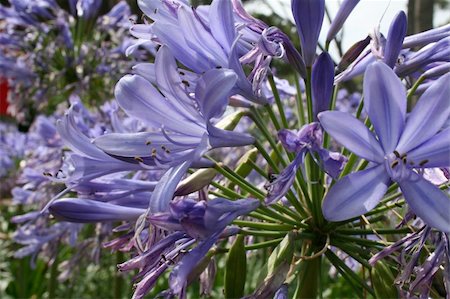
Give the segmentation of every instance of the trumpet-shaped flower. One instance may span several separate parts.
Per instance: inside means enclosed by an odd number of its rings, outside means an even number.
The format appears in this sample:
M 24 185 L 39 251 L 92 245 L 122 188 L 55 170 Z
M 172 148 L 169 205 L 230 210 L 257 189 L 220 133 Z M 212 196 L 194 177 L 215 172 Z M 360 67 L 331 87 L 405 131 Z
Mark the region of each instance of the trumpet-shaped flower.
M 422 177 L 415 169 L 450 166 L 450 128 L 442 129 L 450 114 L 449 98 L 450 94 L 450 74 L 445 75 L 435 82 L 421 97 L 412 112 L 406 118 L 406 98 L 405 89 L 393 71 L 385 63 L 377 62 L 367 68 L 364 80 L 364 90 L 365 108 L 374 128 L 377 137 L 365 126 L 351 115 L 335 111 L 321 112 L 318 117 L 325 130 L 340 143 L 362 158 L 371 162 L 367 169 L 347 175 L 336 183 L 327 193 L 322 206 L 324 217 L 331 221 L 341 221 L 364 214 L 374 208 L 386 192 L 391 181 L 397 182 L 412 210 L 429 225 L 445 232 L 450 232 L 450 199 L 434 185 Z

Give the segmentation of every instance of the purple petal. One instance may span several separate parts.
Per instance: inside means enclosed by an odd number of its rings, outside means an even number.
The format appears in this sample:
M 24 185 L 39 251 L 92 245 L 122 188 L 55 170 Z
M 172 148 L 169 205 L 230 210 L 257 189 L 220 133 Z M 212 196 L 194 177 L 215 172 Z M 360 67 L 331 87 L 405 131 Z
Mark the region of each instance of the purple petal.
M 364 105 L 381 143 L 385 153 L 391 153 L 396 147 L 402 133 L 405 120 L 406 108 L 406 91 L 400 80 L 390 68 L 385 64 L 381 62 L 375 62 L 368 67 L 365 73 L 364 80 Z
M 215 117 L 221 116 L 224 112 L 228 104 L 228 98 L 231 94 L 231 90 L 235 84 L 238 76 L 231 70 L 227 69 L 213 69 L 208 71 L 203 75 L 200 78 L 197 83 L 196 92 L 196 98 L 205 119 L 208 120 Z
M 354 117 L 347 113 L 335 111 L 327 111 L 319 114 L 318 117 L 323 127 L 327 132 L 329 134 L 341 144 L 357 155 L 365 159 L 373 162 L 382 163 L 384 159 L 384 153 L 379 143 L 374 136 L 368 129 L 367 127 Z
M 340 30 L 348 17 L 360 0 L 344 0 L 340 6 L 338 11 L 330 26 L 329 31 L 328 30 L 326 41 L 329 42 L 334 39 L 336 35 Z
M 407 157 L 409 161 L 413 161 L 415 165 L 411 167 L 423 167 L 427 168 L 438 167 L 450 167 L 450 127 L 440 132 L 430 139 L 413 150 L 409 152 Z
M 198 136 L 203 132 L 202 128 L 197 124 L 187 120 L 174 109 L 172 105 L 156 90 L 150 82 L 137 75 L 127 75 L 118 82 L 115 89 L 115 97 L 121 107 L 131 116 L 133 116 L 145 122 L 159 127 L 163 125 L 168 128 L 176 132 L 181 132 L 187 135 Z
M 296 173 L 299 167 L 303 164 L 304 160 L 305 151 L 300 151 L 302 152 L 297 153 L 296 159 L 290 163 L 277 177 L 269 186 L 269 190 L 267 198 L 265 199 L 265 203 L 269 205 L 276 202 L 286 195 L 286 194 L 290 189 L 296 176 Z
M 93 200 L 76 198 L 64 198 L 55 201 L 50 206 L 49 211 L 56 217 L 62 219 L 65 221 L 81 223 L 102 222 L 132 220 L 136 220 L 141 215 L 145 213 L 146 209 L 133 208 L 129 207 L 119 206 L 112 204 Z
M 397 146 L 397 151 L 402 154 L 406 153 L 422 143 L 426 141 L 438 132 L 443 126 L 449 117 L 450 115 L 450 106 L 449 102 L 450 94 L 450 74 L 447 74 L 436 81 L 433 85 L 428 88 L 420 98 L 410 115 L 408 116 L 404 131 Z
M 340 174 L 343 169 L 344 166 L 347 161 L 347 158 L 343 155 L 337 152 L 331 152 L 325 149 L 321 149 L 318 151 L 320 158 L 320 165 L 323 170 L 329 175 L 333 178 L 336 179 Z
M 330 56 L 327 52 L 323 52 L 317 59 L 313 66 L 311 82 L 312 82 L 313 106 L 313 110 L 315 117 L 321 112 L 329 109 L 330 104 L 333 91 L 334 77 L 334 64 Z
M 199 263 L 206 255 L 208 251 L 214 244 L 218 239 L 220 235 L 220 231 L 206 240 L 202 242 L 195 248 L 185 255 L 178 264 L 172 271 L 169 277 L 169 284 L 172 291 L 176 294 L 180 294 L 187 284 L 189 274 L 192 272 Z
M 389 177 L 384 168 L 384 165 L 379 165 L 365 170 L 350 174 L 344 177 L 331 187 L 324 199 L 322 207 L 323 214 L 326 219 L 330 221 L 340 221 L 355 217 L 362 215 L 371 210 L 376 206 L 385 193 L 388 187 Z
M 407 19 L 406 14 L 401 10 L 397 15 L 394 20 L 391 24 L 389 30 L 386 42 L 384 53 L 384 61 L 389 67 L 393 68 L 397 61 L 400 51 L 402 48 L 403 41 L 405 37 L 407 29 Z
M 228 54 L 231 52 L 231 48 L 235 38 L 236 34 L 234 24 L 233 12 L 232 7 L 231 1 L 216 0 L 211 3 L 209 10 L 209 19 L 211 20 L 210 25 L 211 33 L 214 37 L 220 44 Z
M 315 57 L 317 44 L 323 20 L 325 8 L 324 0 L 292 0 L 291 5 L 292 11 L 301 43 L 302 52 L 306 66 L 312 67 Z
M 442 231 L 448 233 L 450 232 L 450 198 L 437 187 L 414 172 L 412 180 L 407 180 L 398 182 L 406 200 L 414 213 L 422 219 L 429 225 Z
M 208 132 L 209 141 L 211 148 L 228 147 L 233 147 L 249 145 L 255 143 L 255 138 L 250 135 L 238 132 L 233 131 L 223 130 L 212 125 L 208 124 L 207 128 Z
M 185 90 L 182 86 L 182 82 L 175 59 L 168 48 L 166 46 L 162 46 L 158 51 L 155 60 L 156 84 L 158 88 L 164 95 L 167 100 L 171 103 L 173 108 L 186 119 L 195 123 L 201 124 L 202 120 L 195 107 L 191 98 L 187 94 Z
M 170 201 L 171 201 L 174 195 L 175 190 L 178 184 L 188 169 L 191 165 L 193 161 L 196 161 L 203 155 L 207 148 L 207 137 L 205 133 L 202 140 L 198 146 L 183 163 L 169 169 L 163 176 L 160 180 L 155 188 L 151 198 L 149 208 L 151 213 L 164 212 L 168 210 Z
M 297 134 L 290 130 L 286 129 L 283 129 L 278 132 L 278 138 L 279 140 L 282 144 L 285 149 L 291 152 L 295 152 L 298 148 L 299 144 L 299 139 L 297 135 Z

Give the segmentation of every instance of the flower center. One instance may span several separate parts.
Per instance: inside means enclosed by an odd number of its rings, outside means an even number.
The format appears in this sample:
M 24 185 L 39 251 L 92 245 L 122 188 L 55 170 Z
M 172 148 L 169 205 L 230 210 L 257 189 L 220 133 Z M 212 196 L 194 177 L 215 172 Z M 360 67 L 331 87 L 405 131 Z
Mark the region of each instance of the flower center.
M 390 176 L 393 181 L 401 181 L 409 178 L 411 174 L 411 169 L 408 168 L 407 154 L 401 154 L 396 151 L 385 156 L 385 166 L 386 170 Z

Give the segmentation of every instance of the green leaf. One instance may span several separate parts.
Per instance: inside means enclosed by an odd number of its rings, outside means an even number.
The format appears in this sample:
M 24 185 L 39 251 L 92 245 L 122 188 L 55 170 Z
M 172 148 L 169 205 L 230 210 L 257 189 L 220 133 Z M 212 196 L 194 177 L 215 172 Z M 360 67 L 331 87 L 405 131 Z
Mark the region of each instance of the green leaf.
M 242 235 L 238 235 L 228 254 L 227 259 L 225 273 L 225 298 L 241 298 L 244 294 L 244 289 L 246 280 L 247 266 L 247 262 L 246 255 L 244 239 L 246 237 Z

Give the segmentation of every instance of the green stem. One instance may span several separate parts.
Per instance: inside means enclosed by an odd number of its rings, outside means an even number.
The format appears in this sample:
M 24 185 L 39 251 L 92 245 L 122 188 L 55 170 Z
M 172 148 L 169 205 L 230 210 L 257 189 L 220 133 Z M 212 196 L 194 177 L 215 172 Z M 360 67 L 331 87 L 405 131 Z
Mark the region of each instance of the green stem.
M 271 87 L 275 100 L 281 119 L 282 124 L 284 128 L 288 128 L 288 124 L 284 110 L 278 90 L 274 81 L 273 75 L 269 75 L 268 78 L 269 83 Z
M 308 117 L 308 121 L 309 123 L 313 122 L 314 118 L 313 111 L 313 104 L 311 88 L 311 79 L 312 71 L 311 67 L 307 67 L 307 73 L 306 88 L 307 103 Z
M 270 231 L 290 231 L 294 229 L 295 227 L 291 225 L 284 224 L 266 223 L 250 221 L 240 220 L 236 220 L 232 222 L 234 223 L 234 224 L 242 227 L 246 227 L 265 230 Z
M 413 86 L 409 91 L 407 97 L 407 101 L 409 102 L 417 89 L 420 85 L 426 78 L 424 76 L 420 76 L 416 82 L 415 82 Z
M 297 111 L 298 125 L 299 129 L 302 125 L 304 125 L 306 121 L 305 118 L 304 106 L 303 103 L 302 94 L 299 81 L 298 75 L 295 72 L 294 76 L 295 80 L 295 85 L 297 90 L 296 101 Z
M 265 110 L 267 111 L 272 122 L 276 130 L 278 131 L 282 128 L 281 127 L 270 104 L 265 104 L 267 105 L 264 105 Z
M 49 299 L 56 298 L 57 278 L 58 274 L 59 254 L 59 240 L 56 246 L 56 248 L 55 257 L 50 270 L 50 277 L 48 286 L 48 290 L 49 294 L 48 297 Z
M 123 279 L 120 272 L 116 271 L 115 270 L 114 283 L 114 298 L 122 298 Z M 119 251 L 117 251 L 116 254 L 116 264 L 119 264 L 123 262 L 124 258 L 123 252 Z

